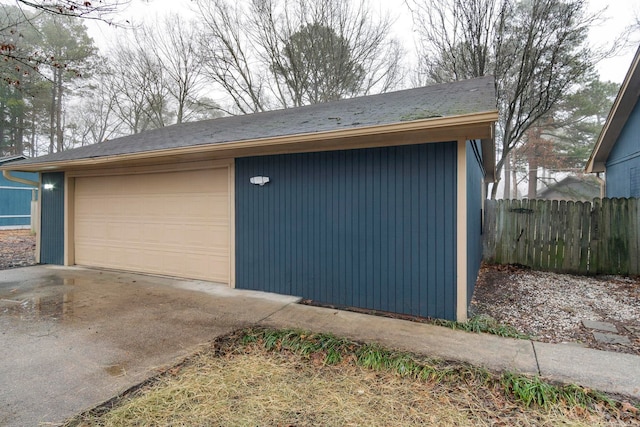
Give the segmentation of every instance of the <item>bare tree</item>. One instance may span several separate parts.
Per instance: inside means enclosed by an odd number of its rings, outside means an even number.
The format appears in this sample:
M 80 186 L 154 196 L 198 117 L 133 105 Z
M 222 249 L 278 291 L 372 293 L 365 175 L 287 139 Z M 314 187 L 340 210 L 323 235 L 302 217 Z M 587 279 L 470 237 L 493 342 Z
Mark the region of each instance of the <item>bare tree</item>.
M 431 0 L 413 4 L 414 19 L 419 36 L 419 83 L 436 82 L 438 83 L 479 77 L 491 74 L 494 64 L 493 45 L 496 38 L 496 22 L 507 5 L 504 0 Z
M 188 22 L 176 14 L 166 15 L 154 25 L 145 25 L 138 34 L 137 41 L 143 45 L 147 51 L 155 57 L 164 72 L 166 88 L 169 94 L 175 103 L 176 117 L 176 122 L 181 123 L 189 119 L 190 112 L 189 106 L 196 104 L 195 100 L 204 83 L 202 77 L 202 63 L 198 49 L 199 45 L 197 40 L 198 30 L 196 22 Z
M 203 48 L 202 53 L 208 46 L 208 54 L 202 56 L 206 66 L 206 75 L 224 91 L 232 100 L 235 110 L 243 114 L 262 111 L 268 108 L 264 93 L 265 92 L 266 70 L 252 66 L 252 62 L 257 62 L 256 51 L 258 47 L 258 42 L 252 38 L 248 20 L 245 11 L 238 5 L 229 5 L 226 0 L 198 1 L 198 7 L 202 17 L 204 25 L 203 32 L 200 38 Z
M 366 1 L 326 0 L 319 1 L 299 0 L 251 0 L 249 7 L 229 3 L 225 0 L 199 1 L 198 6 L 205 24 L 201 40 L 209 52 L 204 57 L 207 75 L 231 98 L 236 111 L 242 113 L 262 111 L 275 107 L 296 106 L 389 90 L 398 84 L 402 77 L 400 62 L 401 52 L 399 44 L 390 37 L 391 23 L 387 16 L 377 20 L 369 11 Z
M 494 76 L 500 117 L 497 138 L 499 152 L 496 173 L 498 180 L 509 153 L 522 142 L 526 131 L 555 106 L 558 101 L 571 92 L 574 85 L 590 75 L 595 58 L 594 53 L 586 44 L 588 29 L 598 17 L 586 15 L 586 0 L 436 0 L 413 5 L 414 19 L 420 32 L 423 79 L 438 82 L 490 75 Z M 493 185 L 491 196 L 495 198 L 498 185 Z
M 128 43 L 126 47 L 123 43 L 109 52 L 109 74 L 111 92 L 115 94 L 114 111 L 116 115 L 127 127 L 130 133 L 138 133 L 149 129 L 161 127 L 171 123 L 168 110 L 168 93 L 164 80 L 164 72 L 157 60 L 141 45 L 134 43 Z
M 72 110 L 75 114 L 73 118 L 76 124 L 77 130 L 77 137 L 74 141 L 74 145 L 84 146 L 104 141 L 121 134 L 122 121 L 115 116 L 117 95 L 111 88 L 110 76 L 100 73 L 93 81 L 89 88 L 92 96 L 86 97 L 81 100 L 79 107 Z
M 113 15 L 130 1 L 126 0 L 99 0 L 95 1 L 77 0 L 16 0 L 16 3 L 29 7 L 37 11 L 66 16 L 100 20 L 110 22 Z

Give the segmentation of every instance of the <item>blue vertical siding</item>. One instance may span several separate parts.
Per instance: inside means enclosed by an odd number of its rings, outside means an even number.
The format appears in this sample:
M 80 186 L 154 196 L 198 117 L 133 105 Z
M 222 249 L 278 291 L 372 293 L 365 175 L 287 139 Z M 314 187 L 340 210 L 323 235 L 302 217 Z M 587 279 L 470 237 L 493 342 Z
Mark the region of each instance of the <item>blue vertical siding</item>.
M 40 200 L 41 208 L 40 264 L 53 264 L 64 265 L 64 172 L 53 172 L 51 173 L 42 173 L 41 179 L 42 191 Z M 53 184 L 53 189 L 44 189 L 45 184 Z
M 456 291 L 456 143 L 440 143 L 409 146 L 242 158 L 236 159 L 236 287 L 295 295 L 325 303 L 439 318 L 454 319 Z M 250 176 L 268 176 L 271 181 L 263 187 L 249 184 Z
M 31 224 L 30 214 L 31 210 L 32 190 L 36 187 L 31 187 L 27 185 L 8 180 L 0 175 L 0 227 L 9 226 L 27 226 Z M 21 178 L 37 181 L 38 177 L 35 173 L 12 172 L 12 175 Z
M 640 103 L 636 103 L 634 109 L 629 117 L 608 157 L 606 164 L 606 195 L 608 198 L 623 197 L 640 197 Z
M 473 140 L 466 143 L 467 214 L 467 305 L 471 302 L 482 258 L 482 189 L 484 178 L 484 173 L 482 163 L 481 141 L 477 140 Z

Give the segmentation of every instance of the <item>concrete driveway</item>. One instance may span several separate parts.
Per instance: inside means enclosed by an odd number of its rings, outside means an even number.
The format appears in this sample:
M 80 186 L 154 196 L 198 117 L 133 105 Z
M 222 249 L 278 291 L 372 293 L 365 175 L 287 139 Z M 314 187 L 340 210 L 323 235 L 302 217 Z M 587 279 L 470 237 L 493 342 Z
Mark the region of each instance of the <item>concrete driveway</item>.
M 0 271 L 0 426 L 22 426 L 61 422 L 66 418 L 100 403 L 153 375 L 159 368 L 173 364 L 194 351 L 201 345 L 235 329 L 257 323 L 288 305 L 297 302 L 297 298 L 250 291 L 229 290 L 225 285 L 88 269 L 45 266 Z

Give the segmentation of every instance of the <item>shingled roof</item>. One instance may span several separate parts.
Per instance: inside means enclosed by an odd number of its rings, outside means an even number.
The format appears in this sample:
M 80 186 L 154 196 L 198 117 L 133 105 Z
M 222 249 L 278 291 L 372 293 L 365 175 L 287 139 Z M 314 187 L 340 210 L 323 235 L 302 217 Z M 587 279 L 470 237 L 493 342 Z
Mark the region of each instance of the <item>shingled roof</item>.
M 244 115 L 224 117 L 205 121 L 184 123 L 165 127 L 44 156 L 11 163 L 12 169 L 30 165 L 32 170 L 35 165 L 62 162 L 66 163 L 81 159 L 98 159 L 104 157 L 124 156 L 136 153 L 150 153 L 189 147 L 206 146 L 288 136 L 333 132 L 399 123 L 421 121 L 496 111 L 494 80 L 491 76 L 469 80 L 342 100 L 329 103 Z

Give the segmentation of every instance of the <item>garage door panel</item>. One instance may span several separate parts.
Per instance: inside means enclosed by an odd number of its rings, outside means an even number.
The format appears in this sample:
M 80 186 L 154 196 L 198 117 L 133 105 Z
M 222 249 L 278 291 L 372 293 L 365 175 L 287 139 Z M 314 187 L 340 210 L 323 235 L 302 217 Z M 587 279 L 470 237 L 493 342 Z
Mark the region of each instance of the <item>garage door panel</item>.
M 205 248 L 212 247 L 222 249 L 229 246 L 229 237 L 228 228 L 225 226 L 217 226 L 219 227 L 212 226 L 206 230 L 202 230 L 199 226 L 185 226 L 180 229 L 179 236 L 173 236 L 173 239 L 176 240 L 181 237 L 188 239 L 192 243 L 194 247 Z
M 127 221 L 126 218 L 122 221 L 118 222 L 107 222 L 106 233 L 102 238 L 109 241 L 113 240 L 118 241 L 120 245 L 127 245 L 135 242 L 144 241 L 145 239 L 145 228 L 132 220 Z
M 76 178 L 75 192 L 75 242 L 76 264 L 121 269 L 225 282 L 229 283 L 230 239 L 230 205 L 228 167 L 208 170 L 132 175 Z

